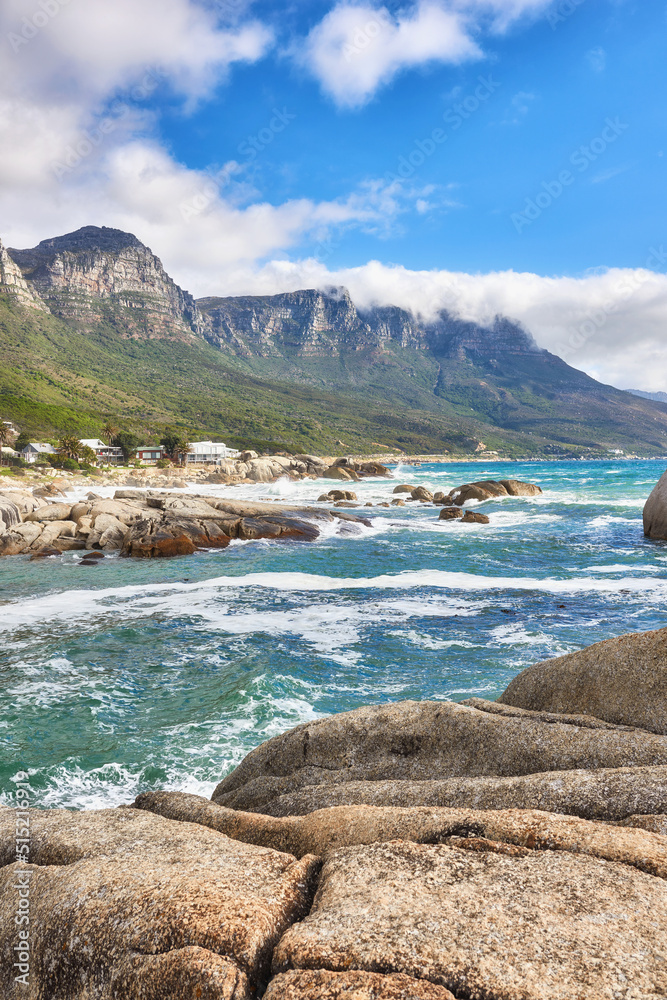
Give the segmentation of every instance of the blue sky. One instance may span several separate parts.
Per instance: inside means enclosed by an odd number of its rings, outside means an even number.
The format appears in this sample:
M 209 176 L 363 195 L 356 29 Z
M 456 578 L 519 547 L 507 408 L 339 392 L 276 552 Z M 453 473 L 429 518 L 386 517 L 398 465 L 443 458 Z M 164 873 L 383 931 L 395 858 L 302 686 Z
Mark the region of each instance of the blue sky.
M 415 188 L 434 188 L 424 198 L 429 208 L 408 203 L 386 232 L 364 232 L 355 227 L 342 234 L 329 262 L 334 267 L 358 265 L 373 257 L 415 268 L 483 270 L 508 268 L 575 275 L 593 266 L 643 266 L 651 246 L 664 237 L 666 42 L 667 17 L 664 5 L 585 0 L 577 6 L 564 1 L 513 27 L 507 34 L 484 39 L 484 55 L 455 67 L 434 62 L 400 72 L 359 108 L 340 108 L 313 78 L 276 50 L 263 61 L 241 70 L 191 117 L 184 118 L 179 108 L 165 109 L 160 130 L 177 158 L 195 168 L 217 167 L 236 158 L 246 167 L 243 175 L 263 197 L 276 204 L 298 197 L 326 200 L 341 198 L 365 180 L 389 175 L 441 125 L 448 136 L 409 178 Z M 591 150 L 586 170 L 578 162 L 573 183 L 539 218 L 518 230 L 510 218 L 566 168 L 574 152 L 602 135 L 608 117 L 627 127 L 601 153 Z M 301 3 L 276 25 L 286 39 L 305 36 L 328 8 L 325 4 Z M 276 107 L 295 116 L 283 130 L 250 160 L 248 139 L 266 129 Z M 464 121 L 454 110 L 446 123 L 442 116 L 468 98 L 470 109 L 481 77 L 498 86 Z M 317 240 L 305 239 L 294 253 L 317 252 Z M 275 4 L 253 10 L 273 23 Z
M 359 305 L 393 302 L 428 316 L 442 308 L 483 323 L 500 312 L 524 323 L 542 345 L 603 380 L 627 387 L 667 389 L 667 231 L 664 193 L 667 6 L 654 0 L 411 0 L 399 3 L 364 0 L 297 0 L 285 6 L 248 0 L 5 0 L 0 10 L 0 235 L 7 245 L 24 247 L 90 223 L 131 230 L 158 254 L 173 277 L 196 295 L 258 293 L 345 284 Z

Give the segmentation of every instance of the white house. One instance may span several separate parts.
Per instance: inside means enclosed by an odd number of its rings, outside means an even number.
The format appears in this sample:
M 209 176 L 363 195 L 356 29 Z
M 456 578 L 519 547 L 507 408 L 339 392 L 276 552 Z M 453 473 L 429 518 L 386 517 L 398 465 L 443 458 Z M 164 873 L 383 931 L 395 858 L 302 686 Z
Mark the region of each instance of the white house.
M 35 463 L 41 456 L 56 454 L 56 450 L 49 443 L 30 443 L 23 448 L 20 454 L 24 461 L 30 464 Z
M 217 464 L 226 459 L 236 457 L 238 452 L 220 442 L 200 441 L 191 443 L 190 451 L 186 454 L 187 463 Z
M 81 444 L 88 447 L 94 451 L 98 460 L 106 464 L 122 464 L 124 458 L 123 453 L 121 448 L 109 445 L 99 439 L 81 439 Z

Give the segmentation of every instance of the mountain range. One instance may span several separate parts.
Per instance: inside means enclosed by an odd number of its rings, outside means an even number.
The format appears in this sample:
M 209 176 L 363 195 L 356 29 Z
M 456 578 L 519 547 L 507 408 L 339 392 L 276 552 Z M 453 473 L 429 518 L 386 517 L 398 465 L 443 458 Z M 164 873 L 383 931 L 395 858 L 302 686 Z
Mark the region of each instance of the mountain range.
M 396 306 L 357 307 L 345 289 L 303 290 L 278 295 L 194 298 L 175 283 L 156 256 L 133 235 L 105 227 L 87 226 L 73 233 L 43 241 L 31 249 L 0 248 L 0 417 L 14 420 L 30 432 L 52 437 L 69 430 L 92 437 L 109 417 L 147 437 L 170 424 L 189 434 L 212 436 L 262 450 L 318 450 L 329 453 L 393 450 L 461 454 L 489 451 L 515 457 L 602 454 L 617 448 L 643 455 L 667 453 L 667 404 L 603 385 L 537 345 L 528 330 L 502 316 L 486 326 L 464 321 L 444 311 L 429 322 Z

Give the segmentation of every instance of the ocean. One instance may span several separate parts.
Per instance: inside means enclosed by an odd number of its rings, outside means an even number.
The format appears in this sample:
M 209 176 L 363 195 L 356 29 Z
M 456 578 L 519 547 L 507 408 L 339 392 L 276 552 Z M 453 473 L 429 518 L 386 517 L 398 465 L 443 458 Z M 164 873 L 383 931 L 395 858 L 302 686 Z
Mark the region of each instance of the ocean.
M 371 479 L 352 485 L 361 503 L 392 499 L 392 488 L 401 481 L 446 490 L 470 480 L 512 477 L 540 484 L 543 495 L 490 501 L 474 507 L 490 516 L 488 526 L 438 521 L 438 507 L 412 503 L 402 507 L 360 509 L 373 523 L 352 533 L 333 526 L 316 543 L 234 542 L 229 548 L 171 560 L 135 561 L 108 556 L 95 567 L 81 567 L 79 552 L 33 562 L 19 556 L 0 560 L 0 800 L 8 804 L 16 772 L 28 771 L 32 806 L 100 809 L 131 801 L 142 790 L 165 788 L 210 795 L 216 783 L 259 743 L 302 722 L 365 705 L 404 699 L 496 699 L 516 673 L 528 665 L 613 636 L 667 626 L 667 544 L 644 540 L 641 521 L 642 505 L 665 468 L 664 460 L 603 462 L 476 462 L 397 467 L 394 480 Z M 196 492 L 254 499 L 278 497 L 290 502 L 311 502 L 338 483 L 282 481 L 245 487 L 199 487 Z

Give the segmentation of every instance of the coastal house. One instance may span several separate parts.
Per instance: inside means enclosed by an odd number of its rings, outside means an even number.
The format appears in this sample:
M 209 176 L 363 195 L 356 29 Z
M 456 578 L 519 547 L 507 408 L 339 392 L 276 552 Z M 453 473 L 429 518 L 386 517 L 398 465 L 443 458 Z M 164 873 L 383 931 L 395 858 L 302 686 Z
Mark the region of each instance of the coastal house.
M 53 446 L 47 443 L 31 442 L 22 449 L 20 454 L 23 460 L 32 465 L 41 458 L 47 455 L 55 455 L 56 451 Z
M 186 456 L 186 460 L 188 464 L 194 463 L 201 464 L 217 464 L 224 460 L 235 457 L 239 454 L 235 449 L 230 448 L 221 442 L 201 441 L 191 443 L 190 449 Z
M 158 461 L 166 457 L 166 449 L 161 445 L 154 445 L 152 446 L 143 446 L 137 449 L 135 453 L 135 458 L 144 465 L 153 465 Z
M 123 453 L 121 448 L 109 445 L 99 439 L 82 439 L 80 443 L 94 451 L 98 461 L 104 464 L 115 465 L 122 464 L 124 459 Z

